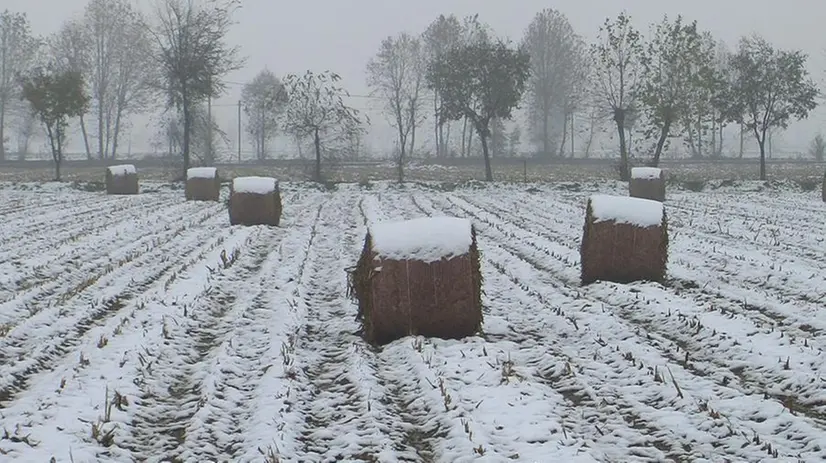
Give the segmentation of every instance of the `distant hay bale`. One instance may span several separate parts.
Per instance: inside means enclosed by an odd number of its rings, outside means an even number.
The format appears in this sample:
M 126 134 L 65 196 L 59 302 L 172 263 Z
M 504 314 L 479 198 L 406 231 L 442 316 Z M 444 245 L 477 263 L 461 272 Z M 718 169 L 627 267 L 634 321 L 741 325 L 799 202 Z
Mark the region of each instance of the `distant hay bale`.
M 139 187 L 136 166 L 129 164 L 108 166 L 105 173 L 106 190 L 108 195 L 134 195 L 139 193 Z
M 208 201 L 219 201 L 220 195 L 221 182 L 217 173 L 217 169 L 213 167 L 188 168 L 185 189 L 185 196 L 187 200 Z
M 282 208 L 279 185 L 276 179 L 269 177 L 252 177 L 237 177 L 232 181 L 229 205 L 230 224 L 235 225 L 262 225 L 279 226 Z
M 662 202 L 644 199 L 618 196 L 594 195 L 589 198 L 586 209 L 586 217 L 581 246 L 581 276 L 582 284 L 588 284 L 599 280 L 626 283 L 637 281 L 651 281 L 662 282 L 666 274 L 668 255 L 668 239 L 667 218 Z
M 631 178 L 629 184 L 629 194 L 631 197 L 640 198 L 663 202 L 665 201 L 665 176 L 662 169 L 650 167 L 634 167 L 631 172 Z
M 350 271 L 350 292 L 358 301 L 360 318 L 363 322 L 363 335 L 368 342 L 382 345 L 409 335 L 418 335 L 448 339 L 457 339 L 473 335 L 480 330 L 482 322 L 481 294 L 482 280 L 475 230 L 469 220 L 450 217 L 434 217 L 376 224 L 369 228 L 362 253 L 355 268 Z

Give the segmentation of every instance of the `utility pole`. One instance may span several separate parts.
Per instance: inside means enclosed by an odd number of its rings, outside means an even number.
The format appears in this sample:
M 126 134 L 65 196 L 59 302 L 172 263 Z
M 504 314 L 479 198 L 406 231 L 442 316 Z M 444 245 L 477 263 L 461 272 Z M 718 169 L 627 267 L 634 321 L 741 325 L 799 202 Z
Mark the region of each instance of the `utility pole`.
M 214 163 L 214 161 L 212 149 L 213 149 L 212 142 L 212 117 L 211 106 L 212 95 L 211 76 L 208 76 L 208 97 L 207 132 L 207 144 L 208 142 L 206 164 L 210 166 Z
M 242 128 L 241 116 L 242 110 L 242 103 L 239 99 L 237 108 L 238 114 L 237 120 L 238 128 L 238 137 L 237 158 L 239 165 L 241 161 L 241 154 L 242 136 L 241 132 Z

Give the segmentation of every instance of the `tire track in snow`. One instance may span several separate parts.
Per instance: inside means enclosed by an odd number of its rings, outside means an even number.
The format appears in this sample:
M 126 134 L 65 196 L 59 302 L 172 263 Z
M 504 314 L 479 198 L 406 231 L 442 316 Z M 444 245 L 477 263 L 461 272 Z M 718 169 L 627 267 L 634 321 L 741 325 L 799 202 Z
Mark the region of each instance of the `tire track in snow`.
M 285 425 L 298 428 L 295 453 L 284 456 L 305 461 L 352 461 L 391 462 L 400 461 L 396 442 L 402 442 L 393 438 L 393 426 L 384 422 L 387 418 L 394 421 L 398 418 L 381 412 L 386 394 L 374 360 L 375 353 L 354 333 L 357 325 L 352 321 L 356 311 L 353 304 L 346 298 L 346 269 L 354 264 L 361 250 L 359 231 L 363 230 L 358 195 L 346 190 L 334 193 L 328 210 L 314 235 L 314 243 L 299 278 L 297 306 L 305 321 L 295 338 L 296 379 L 298 391 L 288 413 L 292 422 Z
M 202 461 L 193 457 L 194 449 L 203 444 L 205 453 L 234 453 L 238 451 L 235 439 L 220 432 L 222 426 L 241 425 L 240 421 L 234 422 L 232 417 L 213 415 L 209 412 L 234 412 L 219 388 L 232 389 L 233 384 L 209 382 L 215 379 L 205 375 L 212 365 L 220 370 L 221 356 L 244 348 L 242 341 L 231 336 L 234 327 L 249 326 L 239 318 L 253 306 L 254 311 L 262 310 L 243 293 L 251 287 L 243 282 L 262 281 L 278 262 L 278 246 L 289 233 L 290 222 L 285 220 L 284 226 L 279 228 L 257 227 L 257 232 L 250 236 L 249 246 L 241 250 L 239 259 L 217 277 L 203 295 L 205 302 L 188 308 L 189 312 L 171 321 L 163 345 L 145 349 L 147 354 L 141 362 L 139 377 L 141 396 L 132 415 L 132 423 L 122 445 L 131 452 L 134 458 L 143 461 Z M 311 207 L 319 201 L 319 194 L 293 204 L 296 211 Z M 206 437 L 219 435 L 227 445 L 223 448 L 215 448 L 215 442 L 204 443 Z M 229 369 L 218 377 L 232 381 L 230 375 L 248 373 Z M 296 222 L 303 225 L 314 220 L 313 216 L 301 216 Z M 199 410 L 210 405 L 216 406 L 198 415 Z M 194 433 L 195 441 L 189 441 L 188 430 Z M 200 421 L 200 416 L 205 414 L 210 421 Z M 288 197 L 285 203 L 291 204 L 293 197 Z M 254 373 L 258 377 L 264 372 L 258 371 Z
M 227 321 L 232 327 L 203 372 L 193 372 L 193 375 L 203 374 L 202 397 L 197 410 L 185 430 L 185 439 L 181 446 L 180 459 L 184 461 L 239 461 L 242 454 L 249 449 L 245 447 L 246 436 L 263 430 L 252 428 L 249 422 L 257 411 L 253 407 L 260 396 L 272 392 L 259 388 L 261 380 L 277 359 L 267 355 L 274 347 L 280 347 L 287 342 L 287 332 L 280 327 L 288 320 L 277 316 L 287 314 L 288 300 L 284 294 L 295 277 L 290 271 L 297 262 L 304 260 L 311 247 L 312 233 L 320 219 L 320 207 L 312 221 L 304 220 L 299 223 L 285 225 L 286 236 L 278 238 L 271 228 L 255 241 L 267 248 L 271 248 L 274 241 L 278 242 L 277 256 L 270 255 L 256 278 L 239 282 L 238 297 L 233 304 L 243 307 L 241 314 Z M 254 457 L 248 456 L 250 462 L 263 456 L 259 453 Z

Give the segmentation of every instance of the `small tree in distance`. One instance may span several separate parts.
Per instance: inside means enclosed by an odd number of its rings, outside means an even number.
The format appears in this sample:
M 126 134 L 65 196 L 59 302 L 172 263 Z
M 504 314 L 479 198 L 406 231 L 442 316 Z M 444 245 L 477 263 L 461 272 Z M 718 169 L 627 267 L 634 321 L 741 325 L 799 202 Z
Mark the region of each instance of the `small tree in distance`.
M 630 180 L 629 150 L 629 141 L 626 135 L 635 117 L 636 96 L 642 69 L 641 63 L 643 54 L 642 39 L 638 30 L 632 25 L 630 16 L 623 12 L 613 22 L 608 18 L 600 29 L 599 41 L 592 46 L 591 53 L 593 60 L 591 69 L 597 100 L 609 110 L 616 127 L 620 146 L 620 180 L 626 181 Z
M 366 131 L 359 111 L 346 105 L 342 99 L 350 94 L 337 84 L 341 80 L 340 75 L 327 71 L 318 74 L 308 71 L 303 75 L 288 74 L 283 80 L 287 91 L 288 102 L 285 114 L 285 130 L 300 139 L 312 138 L 315 154 L 315 168 L 314 181 L 322 182 L 322 150 L 326 144 L 348 142 L 354 137 Z
M 490 124 L 494 118 L 511 119 L 513 109 L 517 108 L 526 88 L 526 82 L 530 73 L 530 57 L 523 49 L 515 50 L 502 41 L 480 40 L 453 48 L 434 61 L 428 66 L 427 81 L 430 88 L 438 91 L 442 100 L 439 116 L 447 120 L 459 120 L 465 117 L 471 122 L 481 141 L 485 165 L 486 181 L 493 181 L 490 159 L 489 141 L 491 133 Z
M 89 99 L 84 90 L 84 84 L 81 74 L 75 71 L 60 71 L 38 68 L 31 75 L 22 79 L 22 97 L 30 103 L 34 112 L 44 127 L 46 131 L 56 169 L 56 180 L 61 181 L 61 167 L 63 159 L 63 145 L 65 141 L 69 118 L 77 117 L 86 112 L 89 103 Z
M 253 138 L 258 160 L 266 159 L 267 151 L 267 142 L 275 136 L 279 125 L 279 119 L 286 107 L 287 101 L 287 93 L 281 81 L 272 71 L 266 69 L 258 73 L 254 79 L 243 87 L 241 101 L 249 122 L 247 126 L 247 131 Z
M 807 57 L 802 51 L 777 50 L 762 37 L 754 36 L 741 39 L 737 53 L 731 57 L 731 71 L 733 76 L 730 85 L 721 101 L 724 116 L 731 122 L 741 124 L 754 134 L 760 150 L 760 180 L 767 181 L 766 162 L 766 147 L 767 137 L 774 128 L 786 129 L 792 119 L 799 120 L 806 118 L 811 111 L 816 108 L 819 91 L 815 84 L 809 77 L 805 66 Z
M 809 155 L 813 157 L 815 160 L 820 162 L 823 161 L 826 156 L 826 141 L 822 134 L 817 134 L 811 142 L 809 149 Z

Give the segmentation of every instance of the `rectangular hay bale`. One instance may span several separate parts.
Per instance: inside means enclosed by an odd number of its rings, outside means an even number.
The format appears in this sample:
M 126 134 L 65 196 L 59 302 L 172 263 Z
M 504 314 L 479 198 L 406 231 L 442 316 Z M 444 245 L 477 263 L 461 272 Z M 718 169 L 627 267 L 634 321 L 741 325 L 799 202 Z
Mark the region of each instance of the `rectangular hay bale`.
M 626 200 L 624 205 L 629 208 L 627 216 L 623 218 L 623 211 L 606 214 L 595 213 L 594 201 L 601 199 L 595 195 L 588 199 L 585 222 L 580 250 L 581 258 L 581 283 L 585 285 L 599 280 L 620 283 L 628 283 L 636 281 L 664 281 L 667 269 L 668 243 L 667 217 L 664 208 L 660 212 L 659 223 L 641 216 L 646 212 L 639 209 L 655 210 L 651 200 L 622 197 L 609 197 L 613 202 L 611 206 L 619 204 L 616 200 Z
M 107 166 L 105 173 L 106 192 L 110 195 L 135 195 L 139 193 L 139 185 L 137 171 L 133 165 L 128 165 Z
M 221 181 L 216 168 L 192 168 L 187 170 L 187 177 L 185 187 L 185 196 L 187 200 L 206 201 L 219 201 L 220 197 Z
M 278 182 L 274 179 L 259 177 L 242 177 L 232 180 L 229 204 L 230 225 L 244 225 L 248 226 L 259 225 L 279 226 L 282 212 L 282 203 Z M 247 188 L 245 183 L 242 190 L 236 192 L 236 188 L 239 184 L 238 180 L 255 180 L 252 184 L 255 188 Z M 260 188 L 260 181 L 265 179 L 272 180 L 274 188 L 266 189 Z
M 367 233 L 363 250 L 356 267 L 350 272 L 350 293 L 356 298 L 359 308 L 358 318 L 362 320 L 362 334 L 367 342 L 378 345 L 383 345 L 409 335 L 418 335 L 448 339 L 458 339 L 479 333 L 482 323 L 482 279 L 475 230 L 471 227 L 471 245 L 464 254 L 451 256 L 428 262 L 412 259 L 386 258 L 378 255 L 374 249 L 372 234 Z
M 666 194 L 666 184 L 664 171 L 662 169 L 649 167 L 637 167 L 632 169 L 631 176 L 629 183 L 629 196 L 637 198 L 647 199 L 664 202 Z

